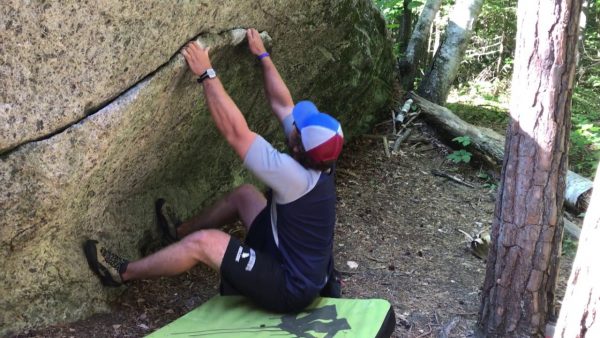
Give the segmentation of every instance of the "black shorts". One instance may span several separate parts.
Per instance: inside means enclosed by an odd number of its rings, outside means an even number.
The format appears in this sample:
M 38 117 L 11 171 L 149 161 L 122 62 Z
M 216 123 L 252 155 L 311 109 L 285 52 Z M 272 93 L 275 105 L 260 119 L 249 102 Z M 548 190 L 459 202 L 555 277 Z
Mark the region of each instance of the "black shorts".
M 285 271 L 279 260 L 268 252 L 267 246 L 274 245 L 271 230 L 269 209 L 265 207 L 252 223 L 244 245 L 239 239 L 232 237 L 228 245 L 220 268 L 221 278 L 221 285 L 220 289 L 222 295 L 244 295 L 260 306 L 268 310 L 278 312 L 293 312 L 301 310 L 311 303 L 314 297 L 296 297 L 287 291 Z

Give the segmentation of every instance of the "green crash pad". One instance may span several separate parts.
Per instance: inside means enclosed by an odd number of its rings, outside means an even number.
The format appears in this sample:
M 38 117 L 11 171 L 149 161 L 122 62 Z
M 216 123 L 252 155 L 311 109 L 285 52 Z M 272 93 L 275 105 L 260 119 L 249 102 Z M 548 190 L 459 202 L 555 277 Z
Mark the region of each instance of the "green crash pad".
M 389 301 L 378 299 L 348 299 L 318 298 L 302 312 L 295 314 L 279 314 L 265 311 L 257 307 L 245 298 L 240 296 L 223 296 L 217 295 L 205 303 L 178 319 L 148 336 L 153 338 L 162 337 L 234 337 L 238 338 L 249 337 L 255 338 L 262 337 L 359 337 L 363 338 L 376 337 L 390 337 L 395 327 L 395 316 Z

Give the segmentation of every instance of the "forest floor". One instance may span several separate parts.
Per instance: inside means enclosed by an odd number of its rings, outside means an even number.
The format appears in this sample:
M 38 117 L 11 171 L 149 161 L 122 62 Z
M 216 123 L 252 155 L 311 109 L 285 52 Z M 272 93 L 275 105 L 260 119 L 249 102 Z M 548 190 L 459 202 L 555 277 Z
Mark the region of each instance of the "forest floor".
M 446 159 L 447 149 L 421 130 L 405 142 L 399 151 L 388 156 L 384 152 L 382 139 L 359 137 L 347 145 L 338 168 L 338 218 L 334 248 L 337 269 L 343 272 L 343 298 L 385 298 L 393 305 L 397 323 L 393 337 L 436 337 L 443 328 L 450 329 L 450 337 L 471 337 L 476 322 L 485 270 L 485 262 L 468 252 L 466 238 L 459 230 L 474 234 L 491 225 L 496 193 L 480 176 L 481 170 L 472 166 L 449 163 Z M 194 309 L 217 293 L 218 275 L 206 268 L 200 266 L 178 277 L 134 282 L 123 289 L 122 295 L 110 313 L 96 315 L 88 319 L 20 333 L 19 337 L 137 337 L 146 335 Z M 562 299 L 573 258 L 573 253 L 562 258 L 558 295 Z M 432 174 L 432 169 L 447 173 L 473 186 L 469 186 Z M 240 235 L 240 228 L 232 228 L 230 232 Z M 498 174 L 488 173 L 489 178 Z

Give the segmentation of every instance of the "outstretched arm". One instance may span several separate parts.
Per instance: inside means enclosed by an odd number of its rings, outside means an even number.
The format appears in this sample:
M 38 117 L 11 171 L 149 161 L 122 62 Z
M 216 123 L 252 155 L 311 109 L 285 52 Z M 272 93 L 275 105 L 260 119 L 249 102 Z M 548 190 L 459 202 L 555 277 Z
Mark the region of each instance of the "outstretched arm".
M 270 57 L 264 57 L 261 61 L 263 69 L 264 83 L 266 95 L 273 112 L 278 118 L 282 122 L 292 111 L 294 104 L 289 90 L 282 79 Z M 253 28 L 247 30 L 247 37 L 250 50 L 254 55 L 258 56 L 266 52 L 263 42 L 257 30 Z
M 202 83 L 204 90 L 204 94 L 212 117 L 217 127 L 222 134 L 240 157 L 244 159 L 247 152 L 255 138 L 256 134 L 250 130 L 244 117 L 237 106 L 225 90 L 218 77 L 210 79 L 205 79 Z M 205 48 L 196 42 L 190 42 L 183 48 L 182 52 L 190 68 L 195 75 L 199 76 L 205 72 L 208 68 L 212 68 L 208 54 L 210 48 Z

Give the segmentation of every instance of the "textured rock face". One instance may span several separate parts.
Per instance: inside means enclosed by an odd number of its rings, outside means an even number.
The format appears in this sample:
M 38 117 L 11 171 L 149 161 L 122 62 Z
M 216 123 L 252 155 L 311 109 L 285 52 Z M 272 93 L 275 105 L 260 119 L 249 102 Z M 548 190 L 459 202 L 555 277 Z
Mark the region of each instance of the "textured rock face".
M 271 54 L 296 100 L 309 98 L 340 119 L 348 136 L 362 130 L 388 102 L 392 79 L 392 54 L 386 39 L 383 20 L 368 0 L 292 1 L 203 1 L 190 3 L 122 1 L 105 1 L 42 4 L 11 1 L 0 3 L 0 71 L 2 87 L 0 101 L 0 334 L 60 321 L 71 321 L 105 309 L 118 290 L 102 288 L 87 266 L 81 247 L 85 238 L 97 238 L 126 257 L 137 258 L 158 239 L 152 204 L 159 196 L 169 199 L 184 216 L 188 216 L 233 186 L 251 179 L 212 123 L 201 93 L 178 50 L 190 39 L 197 38 L 211 46 L 212 62 L 227 90 L 245 115 L 251 128 L 282 147 L 280 128 L 271 116 L 262 91 L 262 74 L 259 65 L 248 51 L 239 27 L 255 27 L 268 32 L 273 40 Z
M 95 111 L 99 105 L 110 100 L 167 61 L 184 43 L 202 32 L 218 32 L 234 27 L 246 27 L 250 24 L 265 25 L 267 17 L 258 8 L 251 8 L 251 2 L 221 1 L 217 4 L 208 0 L 196 2 L 181 1 L 176 4 L 168 1 L 104 1 L 32 2 L 27 4 L 19 0 L 8 0 L 0 5 L 2 19 L 0 35 L 2 60 L 0 73 L 3 79 L 9 78 L 10 82 L 3 81 L 2 99 L 0 103 L 0 153 L 19 144 L 42 137 L 61 129 Z

